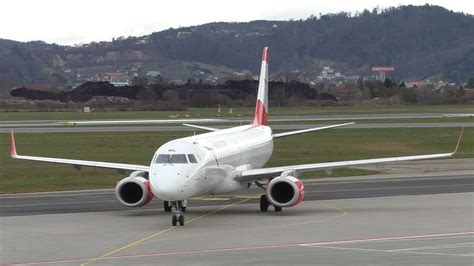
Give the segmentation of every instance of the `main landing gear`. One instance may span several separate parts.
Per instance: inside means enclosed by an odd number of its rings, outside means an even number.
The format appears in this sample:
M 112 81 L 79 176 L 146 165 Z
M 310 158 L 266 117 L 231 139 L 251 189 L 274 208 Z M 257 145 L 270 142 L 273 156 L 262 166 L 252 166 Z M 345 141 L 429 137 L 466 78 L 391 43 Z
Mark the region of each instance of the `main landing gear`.
M 187 211 L 186 210 L 186 206 L 187 202 L 186 200 L 181 200 L 183 201 L 174 201 L 168 202 L 170 201 L 164 201 L 164 210 L 167 212 L 173 211 L 172 220 L 172 225 L 175 226 L 179 223 L 180 226 L 184 226 L 184 217 L 183 212 Z
M 260 210 L 263 212 L 267 212 L 269 207 L 271 204 L 268 200 L 267 196 L 265 194 L 260 196 Z M 259 187 L 265 191 L 266 190 L 263 184 L 262 184 L 257 181 L 255 181 L 255 184 Z M 275 212 L 280 212 L 282 211 L 282 207 L 276 206 L 274 206 Z
M 260 210 L 263 212 L 267 212 L 270 205 L 271 205 L 269 201 L 268 200 L 266 195 L 261 195 L 260 200 Z M 276 206 L 274 206 L 275 212 L 280 212 L 282 211 L 282 207 Z

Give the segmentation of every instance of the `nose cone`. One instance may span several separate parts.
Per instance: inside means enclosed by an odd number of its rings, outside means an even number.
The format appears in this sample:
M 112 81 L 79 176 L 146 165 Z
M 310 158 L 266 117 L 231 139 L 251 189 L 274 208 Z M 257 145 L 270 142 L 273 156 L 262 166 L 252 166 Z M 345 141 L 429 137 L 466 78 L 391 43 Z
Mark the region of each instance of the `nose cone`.
M 185 192 L 179 188 L 181 187 L 177 184 L 173 184 L 173 182 L 168 182 L 164 180 L 166 179 L 160 178 L 154 178 L 152 177 L 150 181 L 152 189 L 154 195 L 160 199 L 169 201 L 182 200 L 181 196 L 179 196 Z
M 189 176 L 176 169 L 176 168 L 168 165 L 164 167 L 158 167 L 154 169 L 150 173 L 150 182 L 153 193 L 156 197 L 162 200 L 171 201 L 184 200 L 189 198 L 193 196 L 189 188 Z

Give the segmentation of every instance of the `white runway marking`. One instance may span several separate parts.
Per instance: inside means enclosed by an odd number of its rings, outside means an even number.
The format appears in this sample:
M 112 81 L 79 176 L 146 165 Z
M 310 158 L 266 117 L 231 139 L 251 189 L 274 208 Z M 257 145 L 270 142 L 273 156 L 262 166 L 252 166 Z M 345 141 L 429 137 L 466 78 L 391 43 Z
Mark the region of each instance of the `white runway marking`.
M 474 237 L 474 232 L 463 232 L 459 233 L 435 234 L 426 235 L 404 236 L 396 237 L 374 238 L 370 239 L 352 240 L 338 241 L 304 244 L 300 244 L 300 246 L 328 249 L 349 250 L 355 251 L 372 252 L 398 253 L 403 254 L 430 255 L 446 256 L 469 257 L 474 257 L 474 253 L 468 253 L 460 254 L 441 252 L 433 252 L 419 251 L 419 250 L 452 249 L 457 248 L 474 247 L 474 242 L 468 242 L 442 245 L 422 246 L 418 247 L 397 249 L 384 249 L 362 248 L 353 247 L 333 246 L 335 245 L 360 243 L 359 244 L 378 242 L 376 243 L 388 243 L 400 241 L 410 241 L 433 240 L 441 240 L 459 238 Z
M 341 244 L 360 243 L 380 241 L 381 241 L 404 240 L 433 238 L 434 237 L 454 236 L 467 235 L 474 235 L 474 231 L 467 231 L 469 232 L 449 233 L 436 234 L 420 235 L 405 236 L 393 237 L 371 238 L 366 239 L 348 240 L 335 241 L 321 242 L 310 243 L 300 244 L 302 246 L 317 246 L 322 245 Z
M 406 254 L 427 255 L 434 255 L 447 256 L 468 257 L 474 257 L 473 255 L 458 254 L 446 253 L 423 252 L 407 251 L 388 250 L 372 249 L 360 248 L 342 247 L 326 246 L 321 245 L 317 246 L 309 246 L 312 247 L 328 249 L 350 250 L 356 251 L 375 252 L 395 253 Z
M 474 242 L 468 242 L 466 243 L 450 244 L 444 245 L 426 246 L 410 248 L 400 249 L 391 250 L 394 251 L 406 251 L 415 250 L 434 249 L 445 249 L 461 247 L 470 246 L 474 247 Z
M 298 243 L 274 244 L 250 246 L 246 246 L 208 249 L 188 250 L 169 252 L 162 252 L 137 254 L 113 255 L 107 256 L 99 259 L 104 261 L 108 261 L 120 259 L 171 256 L 198 254 L 218 253 L 264 249 L 286 248 L 293 247 L 308 247 L 332 249 L 349 250 L 369 252 L 379 252 L 407 254 L 426 255 L 454 256 L 459 257 L 474 257 L 473 253 L 460 254 L 438 253 L 425 252 L 405 251 L 371 249 L 343 247 L 337 247 L 331 246 L 337 244 L 360 243 L 367 243 L 379 241 L 383 241 L 418 240 L 422 239 L 426 240 L 435 238 L 440 239 L 459 237 L 474 236 L 474 231 L 468 231 L 470 232 L 447 233 L 420 235 L 374 238 L 350 240 L 327 241 L 308 243 Z M 97 258 L 84 258 L 80 259 L 59 260 L 43 261 L 29 262 L 6 264 L 11 266 L 16 265 L 28 265 L 51 264 L 58 264 L 82 262 L 86 261 L 86 263 L 92 260 L 97 260 Z

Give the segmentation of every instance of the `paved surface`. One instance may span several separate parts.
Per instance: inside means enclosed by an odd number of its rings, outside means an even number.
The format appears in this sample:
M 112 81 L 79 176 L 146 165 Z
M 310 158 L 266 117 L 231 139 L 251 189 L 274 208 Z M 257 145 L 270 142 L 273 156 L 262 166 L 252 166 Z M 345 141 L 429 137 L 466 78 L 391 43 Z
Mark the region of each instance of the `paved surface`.
M 193 207 L 186 213 L 187 223 L 184 227 L 170 227 L 170 214 L 155 210 L 138 210 L 2 217 L 2 246 L 0 256 L 2 264 L 41 265 L 214 265 L 305 265 L 323 264 L 366 265 L 370 264 L 383 265 L 472 265 L 474 261 L 473 193 L 438 194 L 316 201 L 305 201 L 299 206 L 279 212 L 260 213 L 256 204 L 247 204 L 249 199 L 241 199 L 239 204 L 230 204 L 215 206 Z
M 474 172 L 471 159 L 450 160 L 426 161 L 419 165 L 401 164 L 393 167 L 396 174 L 383 174 L 366 177 L 329 178 L 305 181 L 305 201 L 299 206 L 284 209 L 281 213 L 258 211 L 258 196 L 262 190 L 253 187 L 238 194 L 190 199 L 184 227 L 170 227 L 170 214 L 163 211 L 161 201 L 155 200 L 145 208 L 132 209 L 121 206 L 115 199 L 112 189 L 85 191 L 0 195 L 0 264 L 43 265 L 146 265 L 155 264 L 178 265 L 250 265 L 340 264 L 359 265 L 376 264 L 470 265 L 474 265 Z M 405 173 L 410 170 L 419 169 L 418 173 Z M 425 168 L 443 172 L 425 172 Z
M 468 171 L 465 173 L 474 173 L 474 158 L 461 158 L 459 159 L 443 159 L 433 160 L 413 161 L 409 161 L 376 165 L 369 165 L 357 168 L 372 170 L 376 170 L 380 172 L 385 176 L 395 176 L 392 174 L 407 174 L 415 177 L 417 173 L 425 173 L 432 176 L 437 176 L 442 175 L 446 172 L 455 171 L 458 173 L 462 173 L 459 171 Z M 382 176 L 374 176 L 374 178 L 379 178 Z
M 403 175 L 397 175 L 392 178 L 380 176 L 374 176 L 352 180 L 348 178 L 327 179 L 320 181 L 305 182 L 305 200 L 324 200 L 354 198 L 367 198 L 388 196 L 411 195 L 462 192 L 474 192 L 474 170 L 450 172 L 434 174 L 429 173 L 420 175 L 407 174 Z M 0 217 L 64 213 L 73 213 L 107 211 L 130 210 L 130 209 L 118 203 L 112 189 L 105 190 L 26 194 L 0 196 Z M 189 202 L 190 208 L 197 206 L 222 205 L 240 201 L 241 196 L 256 197 L 263 191 L 255 186 L 250 189 L 241 191 L 241 193 L 228 195 L 219 195 L 209 199 L 196 199 Z M 162 209 L 162 201 L 156 200 L 141 209 Z M 258 203 L 257 199 L 251 199 L 252 202 Z
M 180 125 L 179 126 L 173 125 L 168 126 L 127 126 L 89 127 L 85 126 L 77 127 L 23 127 L 15 128 L 15 132 L 26 133 L 57 133 L 92 132 L 141 132 L 154 131 L 152 132 L 161 131 L 200 131 L 200 130 Z M 366 124 L 356 124 L 338 128 L 334 130 L 349 129 L 370 129 L 393 128 L 442 128 L 453 127 L 457 128 L 466 127 L 474 127 L 474 123 L 468 122 L 455 122 L 451 123 L 388 123 Z M 290 124 L 286 125 L 270 125 L 273 130 L 296 130 L 331 125 L 333 124 L 306 124 L 302 125 L 294 124 Z M 0 129 L 0 133 L 6 133 L 10 132 L 10 128 L 4 127 Z M 227 128 L 230 126 L 213 126 L 217 128 Z
M 463 118 L 474 117 L 474 113 L 454 113 L 450 114 L 438 113 L 424 113 L 420 114 L 375 114 L 353 115 L 321 115 L 287 116 L 271 116 L 269 119 L 270 122 L 306 121 L 324 121 L 367 120 L 396 119 L 415 119 L 438 118 Z M 73 122 L 75 121 L 59 120 L 23 120 L 19 121 L 4 121 L 0 122 L 0 127 L 38 127 L 63 126 L 69 122 Z M 129 124 L 166 124 L 174 119 L 158 119 L 154 120 L 148 119 L 137 119 L 135 120 L 126 120 L 129 121 L 136 121 Z M 235 122 L 247 123 L 254 118 L 248 117 L 227 117 L 229 118 L 215 119 L 211 119 L 215 121 L 209 121 L 206 123 L 221 122 L 226 122 L 230 121 Z M 93 121 L 104 121 L 104 124 L 113 125 L 115 121 L 121 121 L 117 119 L 115 120 L 112 119 L 108 120 L 90 120 Z M 188 119 L 181 119 L 186 120 L 190 123 L 195 119 L 192 118 Z M 78 122 L 83 122 L 85 121 L 78 120 Z

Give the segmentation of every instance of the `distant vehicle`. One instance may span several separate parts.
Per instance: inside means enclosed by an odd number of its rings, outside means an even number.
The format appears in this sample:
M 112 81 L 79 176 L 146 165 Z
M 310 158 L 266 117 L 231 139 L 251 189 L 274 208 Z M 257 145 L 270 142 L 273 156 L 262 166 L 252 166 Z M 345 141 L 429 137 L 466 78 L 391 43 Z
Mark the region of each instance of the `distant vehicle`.
M 267 168 L 263 167 L 273 154 L 273 139 L 320 130 L 344 126 L 354 123 L 349 123 L 306 129 L 274 134 L 268 124 L 268 46 L 263 51 L 260 78 L 254 119 L 251 124 L 221 130 L 214 128 L 196 125 L 184 124 L 184 125 L 211 132 L 178 139 L 165 143 L 155 152 L 149 166 L 90 161 L 17 155 L 13 132 L 11 130 L 11 157 L 17 159 L 69 164 L 76 167 L 87 166 L 133 171 L 131 175 L 120 181 L 115 188 L 115 195 L 122 204 L 131 207 L 140 207 L 146 205 L 155 197 L 164 201 L 164 211 L 172 211 L 172 226 L 183 225 L 187 199 L 197 196 L 235 192 L 250 187 L 252 183 L 263 189 L 260 199 L 260 210 L 265 213 L 271 205 L 277 213 L 285 207 L 292 207 L 302 202 L 305 192 L 303 182 L 297 177 L 300 172 L 312 170 L 392 162 L 450 157 L 456 152 L 460 139 L 454 152 L 437 154 L 372 159 L 293 165 Z

